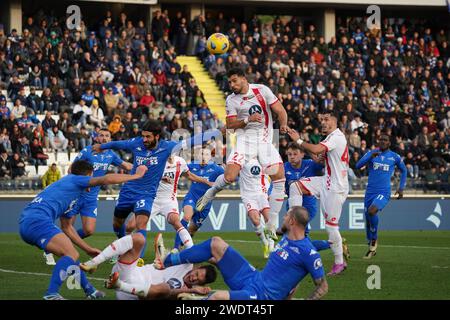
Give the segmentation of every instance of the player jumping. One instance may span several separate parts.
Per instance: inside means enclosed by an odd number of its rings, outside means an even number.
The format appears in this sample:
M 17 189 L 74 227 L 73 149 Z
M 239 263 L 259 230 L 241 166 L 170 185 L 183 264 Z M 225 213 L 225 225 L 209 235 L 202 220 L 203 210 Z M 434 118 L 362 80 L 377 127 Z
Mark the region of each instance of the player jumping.
M 364 202 L 364 209 L 366 221 L 366 232 L 369 248 L 364 258 L 369 259 L 376 255 L 377 250 L 378 226 L 379 219 L 378 214 L 389 202 L 391 194 L 391 178 L 395 170 L 396 165 L 400 169 L 401 173 L 400 184 L 395 194 L 398 195 L 397 199 L 403 198 L 403 191 L 406 183 L 407 171 L 406 167 L 399 154 L 394 152 L 389 149 L 390 145 L 390 137 L 384 134 L 380 136 L 378 143 L 379 148 L 368 152 L 356 163 L 356 170 L 367 165 L 369 173 L 368 182 Z
M 65 229 L 63 233 L 60 228 L 55 225 L 55 221 L 71 209 L 76 203 L 81 194 L 88 188 L 103 185 L 124 183 L 142 178 L 147 170 L 145 166 L 138 167 L 133 175 L 117 174 L 110 174 L 100 177 L 92 177 L 93 167 L 89 162 L 82 160 L 73 162 L 71 173 L 49 186 L 41 192 L 26 206 L 21 215 L 19 222 L 21 238 L 27 243 L 36 246 L 41 249 L 61 257 L 57 262 L 53 270 L 48 289 L 43 298 L 47 300 L 63 300 L 63 297 L 59 294 L 59 290 L 64 280 L 70 275 L 79 275 L 80 284 L 89 299 L 96 299 L 104 297 L 104 293 L 97 290 L 89 283 L 84 273 L 79 270 L 78 251 L 73 247 L 73 242 L 90 256 L 95 256 L 101 251 L 91 247 L 81 239 L 69 219 L 61 219 L 61 227 Z M 71 239 L 66 235 L 71 235 Z
M 324 176 L 318 176 L 300 179 L 296 182 L 290 184 L 289 191 L 290 195 L 289 202 L 289 206 L 298 206 L 303 204 L 303 194 L 312 195 L 321 200 L 320 203 L 325 219 L 326 228 L 331 246 L 335 259 L 331 272 L 327 274 L 331 276 L 339 274 L 345 270 L 347 265 L 344 260 L 344 256 L 348 259 L 348 248 L 346 244 L 343 240 L 339 231 L 339 220 L 341 215 L 342 207 L 347 197 L 349 191 L 348 180 L 348 165 L 349 161 L 347 140 L 342 132 L 337 126 L 337 118 L 331 113 L 326 113 L 321 118 L 322 133 L 327 136 L 323 141 L 318 144 L 311 144 L 303 141 L 295 130 L 291 129 L 289 132 L 290 137 L 300 145 L 303 149 L 312 154 L 319 155 L 325 154 L 326 171 Z
M 314 291 L 310 294 L 309 299 L 319 299 L 327 293 L 328 287 L 324 274 L 321 258 L 310 241 L 305 235 L 305 231 L 309 218 L 307 211 L 302 207 L 292 207 L 283 218 L 283 224 L 287 232 L 276 246 L 276 250 L 270 254 L 268 262 L 262 271 L 258 271 L 240 254 L 219 237 L 214 237 L 210 239 L 178 253 L 167 253 L 161 238 L 156 255 L 155 267 L 161 269 L 188 262 L 195 263 L 206 261 L 213 258 L 225 281 L 230 290 L 217 290 L 207 298 L 214 300 L 278 300 L 287 299 L 292 297 L 298 284 L 308 273 L 312 276 L 315 286 Z
M 216 194 L 228 185 L 235 181 L 244 164 L 256 157 L 263 168 L 263 172 L 270 176 L 274 188 L 269 199 L 270 207 L 270 216 L 267 230 L 273 239 L 277 239 L 275 231 L 276 222 L 283 203 L 285 194 L 284 187 L 285 180 L 283 163 L 279 153 L 272 144 L 273 136 L 273 128 L 272 111 L 277 115 L 280 126 L 280 132 L 284 134 L 288 132 L 287 119 L 287 114 L 281 103 L 267 86 L 259 84 L 248 84 L 244 71 L 238 68 L 233 68 L 228 71 L 228 79 L 230 87 L 233 92 L 226 98 L 226 129 L 236 130 L 236 145 L 228 157 L 224 175 L 219 176 L 213 185 L 197 203 L 197 210 L 201 211 L 214 198 Z

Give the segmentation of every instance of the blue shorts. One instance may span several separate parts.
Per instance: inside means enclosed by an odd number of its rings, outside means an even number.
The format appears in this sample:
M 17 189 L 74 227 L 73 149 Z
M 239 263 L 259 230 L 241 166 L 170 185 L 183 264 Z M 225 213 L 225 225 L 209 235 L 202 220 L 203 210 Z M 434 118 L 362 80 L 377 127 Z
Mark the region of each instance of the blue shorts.
M 268 299 L 261 287 L 262 284 L 261 273 L 254 268 L 246 259 L 233 248 L 229 246 L 221 260 L 217 264 L 225 282 L 229 288 L 230 300 L 263 300 Z
M 200 212 L 195 209 L 197 200 L 196 198 L 191 196 L 188 193 L 184 199 L 182 205 L 183 209 L 186 206 L 190 206 L 194 209 L 194 213 L 191 219 L 195 225 L 199 228 L 201 227 L 203 223 L 207 218 L 209 214 L 210 210 L 212 206 L 212 202 L 211 202 Z
M 85 199 L 80 199 L 72 209 L 72 210 L 65 214 L 66 217 L 71 217 L 78 214 L 81 216 L 93 218 L 97 219 L 97 199 L 89 199 L 83 198 Z
M 115 209 L 114 216 L 118 218 L 122 218 L 125 219 L 132 211 L 136 214 L 144 214 L 150 216 L 154 200 L 154 197 L 150 196 L 136 195 L 125 194 L 121 192 L 119 195 Z
M 62 232 L 60 228 L 55 225 L 53 221 L 49 218 L 35 217 L 30 217 L 28 218 L 24 218 L 19 224 L 19 232 L 22 239 L 27 243 L 31 245 L 34 245 L 43 250 L 45 250 L 48 244 L 53 237 L 58 234 Z
M 386 206 L 390 199 L 390 193 L 389 195 L 383 194 L 379 194 L 376 193 L 372 194 L 366 194 L 364 200 L 364 204 L 365 210 L 368 210 L 370 206 L 375 205 L 373 206 L 377 207 L 378 211 L 380 211 Z

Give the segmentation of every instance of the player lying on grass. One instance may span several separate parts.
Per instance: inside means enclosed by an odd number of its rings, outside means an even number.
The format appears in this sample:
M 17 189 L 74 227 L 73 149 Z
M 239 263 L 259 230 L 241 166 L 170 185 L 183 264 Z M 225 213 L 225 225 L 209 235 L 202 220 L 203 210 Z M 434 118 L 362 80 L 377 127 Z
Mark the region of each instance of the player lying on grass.
M 370 259 L 376 255 L 378 231 L 378 221 L 379 223 L 378 213 L 386 206 L 390 199 L 391 193 L 391 178 L 397 166 L 401 172 L 400 184 L 396 194 L 400 200 L 403 196 L 403 190 L 406 184 L 407 170 L 405 165 L 400 155 L 390 150 L 390 137 L 385 134 L 380 136 L 378 144 L 380 148 L 368 151 L 356 164 L 356 169 L 359 169 L 367 165 L 369 173 L 368 182 L 364 202 L 364 209 L 366 221 L 366 234 L 369 247 L 364 259 Z
M 195 207 L 197 202 L 211 186 L 204 183 L 194 182 L 191 185 L 188 192 L 183 199 L 183 210 L 184 214 L 181 220 L 182 225 L 187 228 L 192 238 L 196 232 L 200 229 L 203 223 L 207 218 L 211 209 L 212 203 L 208 203 L 202 211 L 197 211 Z M 207 180 L 212 184 L 217 178 L 219 176 L 224 173 L 224 169 L 212 161 L 211 160 L 211 152 L 209 148 L 204 147 L 200 150 L 201 156 L 195 158 L 201 160 L 196 160 L 192 163 L 188 164 L 188 167 L 191 172 Z M 182 244 L 179 234 L 177 232 L 174 244 L 174 248 L 179 249 Z
M 55 225 L 55 221 L 66 213 L 75 205 L 81 194 L 91 187 L 112 184 L 118 184 L 142 178 L 147 170 L 146 166 L 139 166 L 133 175 L 123 174 L 110 174 L 100 177 L 92 177 L 93 167 L 90 163 L 84 160 L 80 160 L 73 163 L 71 173 L 49 186 L 41 192 L 26 206 L 21 215 L 19 222 L 21 238 L 27 243 L 36 246 L 41 249 L 61 257 L 53 268 L 50 284 L 44 296 L 45 300 L 62 300 L 59 290 L 64 280 L 73 273 L 78 274 L 79 268 L 79 252 L 74 248 L 73 242 L 90 256 L 95 256 L 101 251 L 91 247 L 81 239 L 69 219 L 61 219 L 61 225 L 65 232 Z M 80 284 L 90 300 L 100 298 L 105 295 L 93 287 L 88 281 L 84 273 L 80 270 L 79 275 Z
M 309 218 L 307 211 L 304 207 L 295 206 L 290 209 L 282 220 L 287 232 L 276 246 L 275 251 L 270 254 L 268 262 L 262 271 L 257 271 L 246 259 L 219 237 L 214 237 L 190 248 L 177 253 L 168 253 L 165 248 L 161 236 L 156 251 L 155 268 L 162 269 L 189 262 L 196 263 L 207 261 L 213 258 L 230 290 L 219 290 L 209 295 L 207 299 L 224 300 L 280 300 L 292 297 L 298 284 L 308 273 L 312 276 L 315 286 L 314 291 L 310 294 L 309 299 L 319 299 L 327 293 L 328 287 L 324 272 L 320 255 L 315 249 L 309 239 L 305 235 L 305 231 Z
M 182 264 L 162 270 L 158 270 L 154 268 L 153 264 L 147 264 L 142 267 L 137 267 L 137 261 L 146 241 L 141 233 L 135 233 L 123 237 L 113 242 L 95 257 L 87 262 L 80 264 L 80 268 L 87 272 L 92 272 L 96 270 L 98 265 L 110 259 L 115 255 L 119 255 L 119 260 L 113 267 L 111 276 L 104 286 L 110 289 L 116 289 L 116 298 L 120 300 L 149 299 L 176 299 L 178 294 L 183 293 L 189 293 L 206 294 L 210 292 L 211 288 L 201 286 L 215 281 L 217 274 L 215 269 L 212 265 L 195 266 L 191 263 Z

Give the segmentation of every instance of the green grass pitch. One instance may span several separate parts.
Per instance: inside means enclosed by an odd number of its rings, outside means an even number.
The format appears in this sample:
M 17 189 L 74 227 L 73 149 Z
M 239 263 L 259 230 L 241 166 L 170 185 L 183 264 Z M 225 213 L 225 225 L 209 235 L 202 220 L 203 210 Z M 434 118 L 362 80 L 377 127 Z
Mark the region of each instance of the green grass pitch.
M 329 279 L 329 292 L 324 299 L 450 299 L 450 231 L 390 231 L 380 232 L 378 254 L 371 261 L 361 259 L 367 249 L 363 232 L 343 232 L 343 236 L 347 238 L 351 253 L 348 269 L 342 275 Z M 45 265 L 41 250 L 24 243 L 17 234 L 0 234 L 0 299 L 41 299 L 47 287 L 52 267 Z M 256 267 L 260 269 L 265 265 L 260 244 L 253 233 L 241 232 L 225 232 L 209 233 L 200 231 L 193 239 L 196 243 L 214 235 L 220 236 L 228 241 Z M 381 275 L 381 289 L 367 289 L 367 279 L 372 275 L 366 272 L 369 265 L 376 265 L 380 267 Z M 101 289 L 105 278 L 110 274 L 111 264 L 103 264 L 96 273 L 89 275 L 94 286 Z M 89 243 L 101 249 L 115 239 L 114 234 L 100 233 L 86 239 Z M 295 296 L 297 298 L 306 298 L 313 288 L 311 279 L 308 275 L 301 283 Z M 64 283 L 60 294 L 69 299 L 85 299 L 82 290 L 69 290 Z M 333 259 L 332 251 L 321 251 L 325 270 L 329 272 Z M 146 256 L 147 264 L 154 260 L 153 245 L 149 245 Z M 223 280 L 220 276 L 217 282 L 212 285 L 213 289 L 226 289 Z M 172 245 L 174 233 L 168 232 L 163 235 L 167 245 Z M 312 239 L 325 239 L 327 235 L 323 232 L 312 232 Z M 115 294 L 107 289 L 107 299 L 113 299 Z M 149 241 L 153 242 L 156 232 L 149 232 Z M 87 260 L 86 254 L 81 254 L 81 261 Z

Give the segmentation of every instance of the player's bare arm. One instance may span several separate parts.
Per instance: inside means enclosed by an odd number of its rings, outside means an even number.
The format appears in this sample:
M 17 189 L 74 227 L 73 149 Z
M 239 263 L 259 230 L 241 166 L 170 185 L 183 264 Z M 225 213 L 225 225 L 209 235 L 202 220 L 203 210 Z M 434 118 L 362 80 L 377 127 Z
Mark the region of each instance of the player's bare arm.
M 147 295 L 146 300 L 170 299 L 177 299 L 177 296 L 182 293 L 192 293 L 204 295 L 208 294 L 212 289 L 208 287 L 197 287 L 189 288 L 185 286 L 181 288 L 177 289 L 173 289 L 166 283 L 160 283 L 162 284 L 151 285 L 150 289 Z
M 133 167 L 133 164 L 125 161 L 123 161 L 121 165 L 121 168 L 127 171 L 131 171 Z
M 277 115 L 279 123 L 280 123 L 280 131 L 283 135 L 289 131 L 289 128 L 287 124 L 288 118 L 287 113 L 280 101 L 276 101 L 271 107 L 272 111 Z
M 86 252 L 89 256 L 94 257 L 98 255 L 101 251 L 101 250 L 92 247 L 83 240 L 79 235 L 77 231 L 74 227 L 70 218 L 67 218 L 63 216 L 60 219 L 62 231 L 68 236 L 71 241 L 75 244 L 82 250 Z
M 320 144 L 314 144 L 308 143 L 304 141 L 300 138 L 300 134 L 295 130 L 293 129 L 289 129 L 288 133 L 290 137 L 292 140 L 297 142 L 304 150 L 311 154 L 319 155 L 325 152 L 326 152 L 326 148 L 324 145 Z
M 184 173 L 183 172 L 183 176 L 187 177 L 190 181 L 195 182 L 202 183 L 207 185 L 211 187 L 214 185 L 214 182 L 210 182 L 210 181 L 204 178 L 198 176 L 189 171 Z
M 226 118 L 226 128 L 229 129 L 236 129 L 245 128 L 249 122 L 262 122 L 262 117 L 260 113 L 255 113 L 246 118 L 247 119 L 238 120 L 236 117 L 230 116 Z
M 315 285 L 315 289 L 307 299 L 308 300 L 318 300 L 322 298 L 328 291 L 328 285 L 326 280 L 323 276 L 323 278 L 315 279 L 313 281 Z
M 146 166 L 142 165 L 136 169 L 136 173 L 132 175 L 126 174 L 108 174 L 102 177 L 91 178 L 89 182 L 89 186 L 94 186 L 114 184 L 119 184 L 134 180 L 136 180 L 142 178 L 147 171 L 148 169 Z

